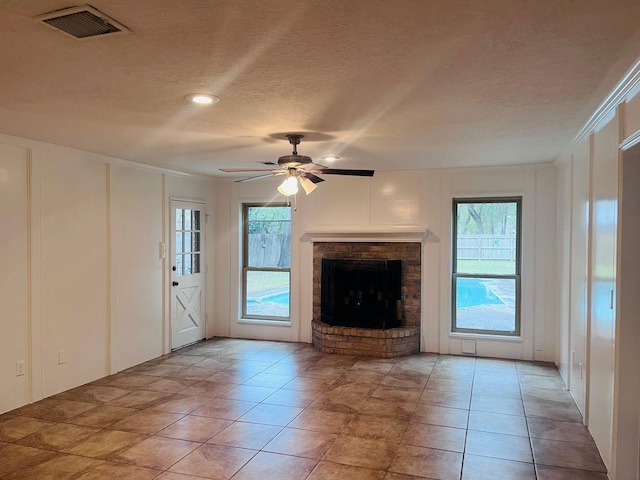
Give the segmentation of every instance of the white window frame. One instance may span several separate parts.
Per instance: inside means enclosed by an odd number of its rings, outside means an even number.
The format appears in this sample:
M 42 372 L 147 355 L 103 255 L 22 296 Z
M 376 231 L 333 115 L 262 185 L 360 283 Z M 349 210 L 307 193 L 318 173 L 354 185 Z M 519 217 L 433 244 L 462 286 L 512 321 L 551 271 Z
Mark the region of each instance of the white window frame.
M 491 197 L 453 198 L 452 221 L 452 242 L 451 255 L 452 267 L 451 290 L 451 328 L 450 333 L 457 334 L 489 335 L 507 338 L 520 337 L 522 329 L 521 322 L 521 276 L 522 254 L 521 250 L 522 240 L 522 197 Z M 516 247 L 515 270 L 514 274 L 479 274 L 461 273 L 457 272 L 457 243 L 458 205 L 467 203 L 515 203 L 517 212 L 516 233 Z M 513 332 L 498 330 L 475 329 L 458 327 L 456 319 L 457 309 L 457 296 L 456 287 L 458 278 L 482 278 L 513 279 L 515 283 L 515 327 Z
M 249 230 L 248 225 L 249 223 L 248 212 L 251 207 L 269 208 L 274 207 L 291 207 L 285 203 L 242 203 L 242 260 L 241 271 L 242 283 L 241 288 L 242 292 L 241 299 L 241 320 L 272 322 L 286 324 L 290 324 L 291 314 L 291 267 L 253 267 L 248 265 L 249 261 L 249 240 L 248 242 Z M 247 279 L 249 271 L 257 271 L 286 272 L 289 276 L 289 316 L 278 316 L 256 315 L 247 314 Z M 291 258 L 289 263 L 291 266 Z

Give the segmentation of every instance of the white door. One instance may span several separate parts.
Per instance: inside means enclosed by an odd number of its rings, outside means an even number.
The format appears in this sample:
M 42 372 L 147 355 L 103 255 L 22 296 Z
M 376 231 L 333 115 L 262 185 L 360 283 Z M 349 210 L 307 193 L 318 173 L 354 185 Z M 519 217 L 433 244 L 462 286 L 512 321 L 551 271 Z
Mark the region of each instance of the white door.
M 204 204 L 172 200 L 171 205 L 172 238 L 171 247 L 171 349 L 179 348 L 205 338 L 204 290 L 205 274 L 204 252 L 205 240 L 205 213 Z

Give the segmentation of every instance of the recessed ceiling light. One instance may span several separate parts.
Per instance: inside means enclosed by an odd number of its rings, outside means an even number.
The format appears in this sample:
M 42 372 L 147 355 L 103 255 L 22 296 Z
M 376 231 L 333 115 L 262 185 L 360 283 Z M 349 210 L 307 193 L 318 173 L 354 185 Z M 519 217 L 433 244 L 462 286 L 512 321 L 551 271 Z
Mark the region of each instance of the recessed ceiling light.
M 216 103 L 220 101 L 219 97 L 209 94 L 202 93 L 190 94 L 185 97 L 192 102 L 199 105 L 208 105 Z
M 333 155 L 328 155 L 322 158 L 322 159 L 326 161 L 332 162 L 333 161 L 339 160 L 341 157 Z

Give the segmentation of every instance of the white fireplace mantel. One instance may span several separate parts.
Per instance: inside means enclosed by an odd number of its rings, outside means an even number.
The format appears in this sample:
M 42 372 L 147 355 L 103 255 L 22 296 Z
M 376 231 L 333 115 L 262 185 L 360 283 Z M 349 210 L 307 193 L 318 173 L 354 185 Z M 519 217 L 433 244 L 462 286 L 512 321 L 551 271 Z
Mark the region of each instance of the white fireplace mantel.
M 428 229 L 423 227 L 394 227 L 385 229 L 380 227 L 361 227 L 355 228 L 333 227 L 325 227 L 306 231 L 302 236 L 300 240 L 304 242 L 409 242 L 432 243 L 439 243 L 439 238 Z

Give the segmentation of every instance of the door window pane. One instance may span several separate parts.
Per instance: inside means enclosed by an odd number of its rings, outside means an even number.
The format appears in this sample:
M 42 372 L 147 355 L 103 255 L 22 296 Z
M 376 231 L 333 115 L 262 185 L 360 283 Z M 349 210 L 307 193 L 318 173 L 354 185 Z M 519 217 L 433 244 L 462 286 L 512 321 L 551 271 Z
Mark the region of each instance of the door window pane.
M 184 272 L 184 275 L 189 275 L 193 273 L 192 271 L 191 262 L 191 255 L 186 254 L 188 255 L 184 255 L 184 264 L 183 268 Z
M 183 251 L 183 243 L 182 245 L 183 233 L 181 232 L 176 232 L 176 248 L 175 246 L 176 253 L 182 253 Z
M 183 228 L 183 213 L 182 209 L 176 209 L 176 230 L 182 230 Z
M 184 235 L 184 252 L 187 253 L 193 251 L 191 250 L 192 244 L 191 246 L 192 240 L 192 234 L 189 232 L 185 232 Z
M 191 218 L 192 210 L 190 209 L 184 209 L 184 230 L 191 230 L 192 226 Z
M 199 252 L 200 250 L 200 233 L 195 231 L 192 235 L 192 251 L 195 252 Z
M 194 254 L 192 258 L 192 272 L 193 274 L 200 273 L 200 254 Z
M 193 212 L 192 229 L 195 230 L 200 230 L 200 211 L 195 210 Z

